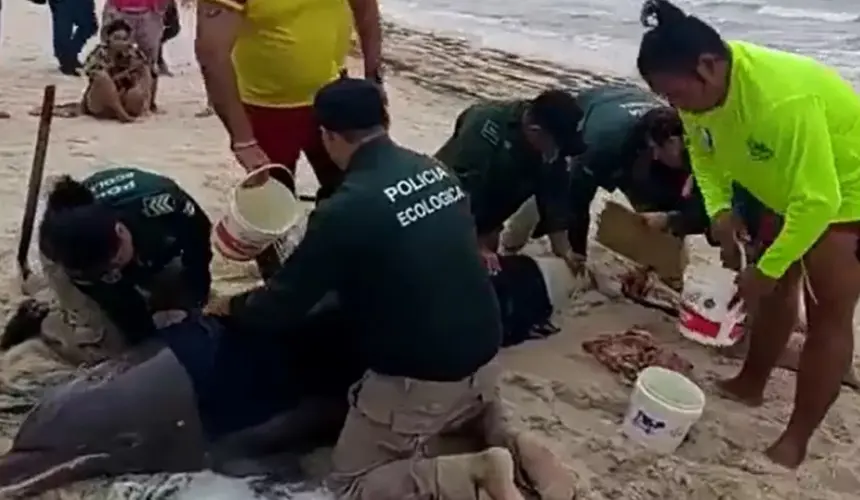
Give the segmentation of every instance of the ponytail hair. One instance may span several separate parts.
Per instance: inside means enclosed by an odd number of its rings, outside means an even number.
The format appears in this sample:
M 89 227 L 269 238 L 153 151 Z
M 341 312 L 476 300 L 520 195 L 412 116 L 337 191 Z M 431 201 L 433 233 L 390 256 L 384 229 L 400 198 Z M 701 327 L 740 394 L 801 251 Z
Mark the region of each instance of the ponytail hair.
M 95 198 L 93 194 L 86 186 L 67 175 L 59 176 L 54 182 L 52 188 L 47 198 L 47 210 L 52 211 L 57 211 L 69 209 L 81 206 L 91 205 L 95 203 Z
M 641 41 L 637 61 L 637 67 L 642 77 L 647 81 L 650 74 L 658 72 L 681 73 L 695 73 L 700 57 L 705 54 L 711 54 L 728 60 L 730 54 L 727 44 L 714 28 L 695 16 L 689 15 L 668 0 L 645 0 L 640 13 L 640 22 L 647 29 Z
M 68 270 L 79 273 L 102 268 L 109 264 L 118 250 L 119 242 L 116 230 L 119 221 L 111 209 L 97 202 L 92 192 L 83 184 L 65 174 L 56 180 L 47 198 L 47 204 L 44 216 L 39 229 L 39 249 L 50 260 L 59 264 Z

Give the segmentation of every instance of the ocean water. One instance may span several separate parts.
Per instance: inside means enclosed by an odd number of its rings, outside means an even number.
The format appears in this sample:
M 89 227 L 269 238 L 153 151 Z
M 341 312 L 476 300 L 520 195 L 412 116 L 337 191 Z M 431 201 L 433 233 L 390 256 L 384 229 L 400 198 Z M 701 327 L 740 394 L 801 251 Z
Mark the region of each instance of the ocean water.
M 643 29 L 639 23 L 641 0 L 501 0 L 490 2 L 479 0 L 381 0 L 382 12 L 389 19 L 419 28 L 468 37 L 476 43 L 566 64 L 607 71 L 626 76 L 635 75 L 635 55 Z M 726 38 L 747 40 L 781 49 L 813 56 L 836 67 L 860 89 L 860 0 L 678 0 L 677 5 L 717 27 Z

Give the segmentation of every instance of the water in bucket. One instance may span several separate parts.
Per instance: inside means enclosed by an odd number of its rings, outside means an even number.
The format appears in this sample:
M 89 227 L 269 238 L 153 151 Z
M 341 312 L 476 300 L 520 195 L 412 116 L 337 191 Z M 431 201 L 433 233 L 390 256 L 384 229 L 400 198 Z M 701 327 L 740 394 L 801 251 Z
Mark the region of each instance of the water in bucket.
M 629 406 L 622 425 L 622 432 L 629 438 L 659 453 L 673 453 L 683 441 L 693 424 L 701 417 L 705 404 L 705 394 L 696 384 L 680 373 L 660 367 L 648 367 L 640 373 L 631 394 Z
M 245 186 L 252 173 L 233 189 L 228 211 L 214 227 L 212 233 L 213 246 L 225 257 L 231 260 L 246 261 L 254 258 L 270 245 L 286 235 L 287 231 L 298 221 L 301 211 L 298 201 L 290 190 L 282 183 L 270 176 L 263 184 L 256 186 Z M 255 173 L 279 168 L 286 170 L 284 166 L 273 164 L 258 169 Z

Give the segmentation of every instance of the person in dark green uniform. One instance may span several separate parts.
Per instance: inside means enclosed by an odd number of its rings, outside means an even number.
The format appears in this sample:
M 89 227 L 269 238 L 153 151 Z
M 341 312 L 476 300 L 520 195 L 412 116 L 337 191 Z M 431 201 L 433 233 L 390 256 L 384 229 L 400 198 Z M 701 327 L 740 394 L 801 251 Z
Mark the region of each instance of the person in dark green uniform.
M 472 105 L 458 116 L 453 134 L 434 156 L 453 171 L 468 194 L 484 256 L 491 269 L 496 269 L 494 256 L 498 246 L 498 237 L 504 223 L 522 204 L 534 196 L 545 233 L 549 234 L 553 252 L 564 259 L 576 273 L 581 269 L 581 260 L 571 251 L 566 234 L 570 158 L 582 153 L 580 135 L 576 127 L 583 115 L 573 96 L 561 90 L 547 90 L 531 100 L 489 101 Z
M 497 409 L 495 359 L 502 340 L 499 306 L 488 274 L 482 264 L 467 196 L 453 175 L 438 161 L 395 144 L 387 134 L 388 115 L 381 92 L 373 82 L 346 77 L 324 86 L 315 97 L 314 109 L 328 154 L 345 172 L 343 183 L 330 197 L 319 202 L 309 217 L 304 238 L 267 284 L 233 297 L 215 299 L 207 311 L 225 317 L 235 329 L 247 335 L 284 335 L 326 296 L 335 296 L 358 330 L 356 354 L 369 369 L 349 394 L 350 409 L 333 455 L 333 471 L 329 483 L 339 498 L 377 500 L 412 498 L 476 498 L 477 490 L 486 490 L 495 500 L 523 500 L 514 485 L 513 462 L 509 449 L 498 446 L 476 454 L 422 458 L 424 443 L 441 433 L 483 420 L 489 443 L 520 448 L 537 445 L 526 435 L 509 431 Z M 531 462 L 523 462 L 526 471 L 534 470 Z
M 589 90 L 579 95 L 577 100 L 584 114 L 581 126 L 586 152 L 576 159 L 571 173 L 568 215 L 568 234 L 572 250 L 585 259 L 590 221 L 590 207 L 599 187 L 611 192 L 619 190 L 626 196 L 634 209 L 641 214 L 645 223 L 655 228 L 668 231 L 679 237 L 708 233 L 709 224 L 701 194 L 694 180 L 684 144 L 684 131 L 679 115 L 674 109 L 663 104 L 650 92 L 634 85 L 615 84 Z M 525 244 L 530 235 L 541 236 L 548 232 L 537 222 L 539 217 L 534 207 L 526 205 L 512 217 L 502 238 L 502 244 L 506 251 L 515 252 Z M 747 223 L 751 233 L 755 232 L 761 211 L 760 203 L 740 190 L 736 195 L 735 209 Z
M 210 245 L 210 221 L 196 201 L 170 178 L 135 168 L 123 167 L 100 171 L 79 182 L 68 176 L 59 178 L 48 197 L 47 207 L 39 230 L 39 242 L 44 272 L 61 305 L 73 319 L 74 327 L 87 328 L 96 341 L 111 344 L 117 349 L 138 343 L 150 337 L 156 331 L 151 312 L 157 308 L 160 297 L 170 296 L 170 301 L 177 301 L 177 294 L 182 294 L 181 302 L 192 308 L 202 307 L 208 301 L 211 281 L 209 266 L 212 256 Z

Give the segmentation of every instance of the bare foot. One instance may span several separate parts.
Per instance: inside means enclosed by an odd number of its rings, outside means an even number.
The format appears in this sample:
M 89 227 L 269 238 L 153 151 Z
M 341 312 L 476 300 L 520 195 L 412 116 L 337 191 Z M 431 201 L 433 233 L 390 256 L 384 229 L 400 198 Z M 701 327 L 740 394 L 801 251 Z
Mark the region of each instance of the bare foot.
M 776 464 L 790 469 L 794 469 L 798 468 L 805 458 L 806 454 L 806 445 L 798 443 L 791 439 L 782 435 L 771 447 L 767 449 L 765 453 L 768 458 Z
M 763 393 L 752 388 L 750 384 L 738 377 L 717 382 L 716 386 L 719 392 L 720 396 L 751 407 L 757 407 L 762 405 L 764 401 Z
M 517 462 L 542 500 L 570 500 L 574 498 L 576 493 L 576 478 L 570 469 L 565 466 L 560 459 L 551 449 L 539 442 L 535 436 L 526 432 L 521 432 L 515 439 L 515 450 Z
M 472 470 L 475 483 L 482 489 L 494 500 L 525 500 L 515 484 L 514 475 L 514 462 L 509 450 L 499 447 L 494 447 L 472 456 Z

